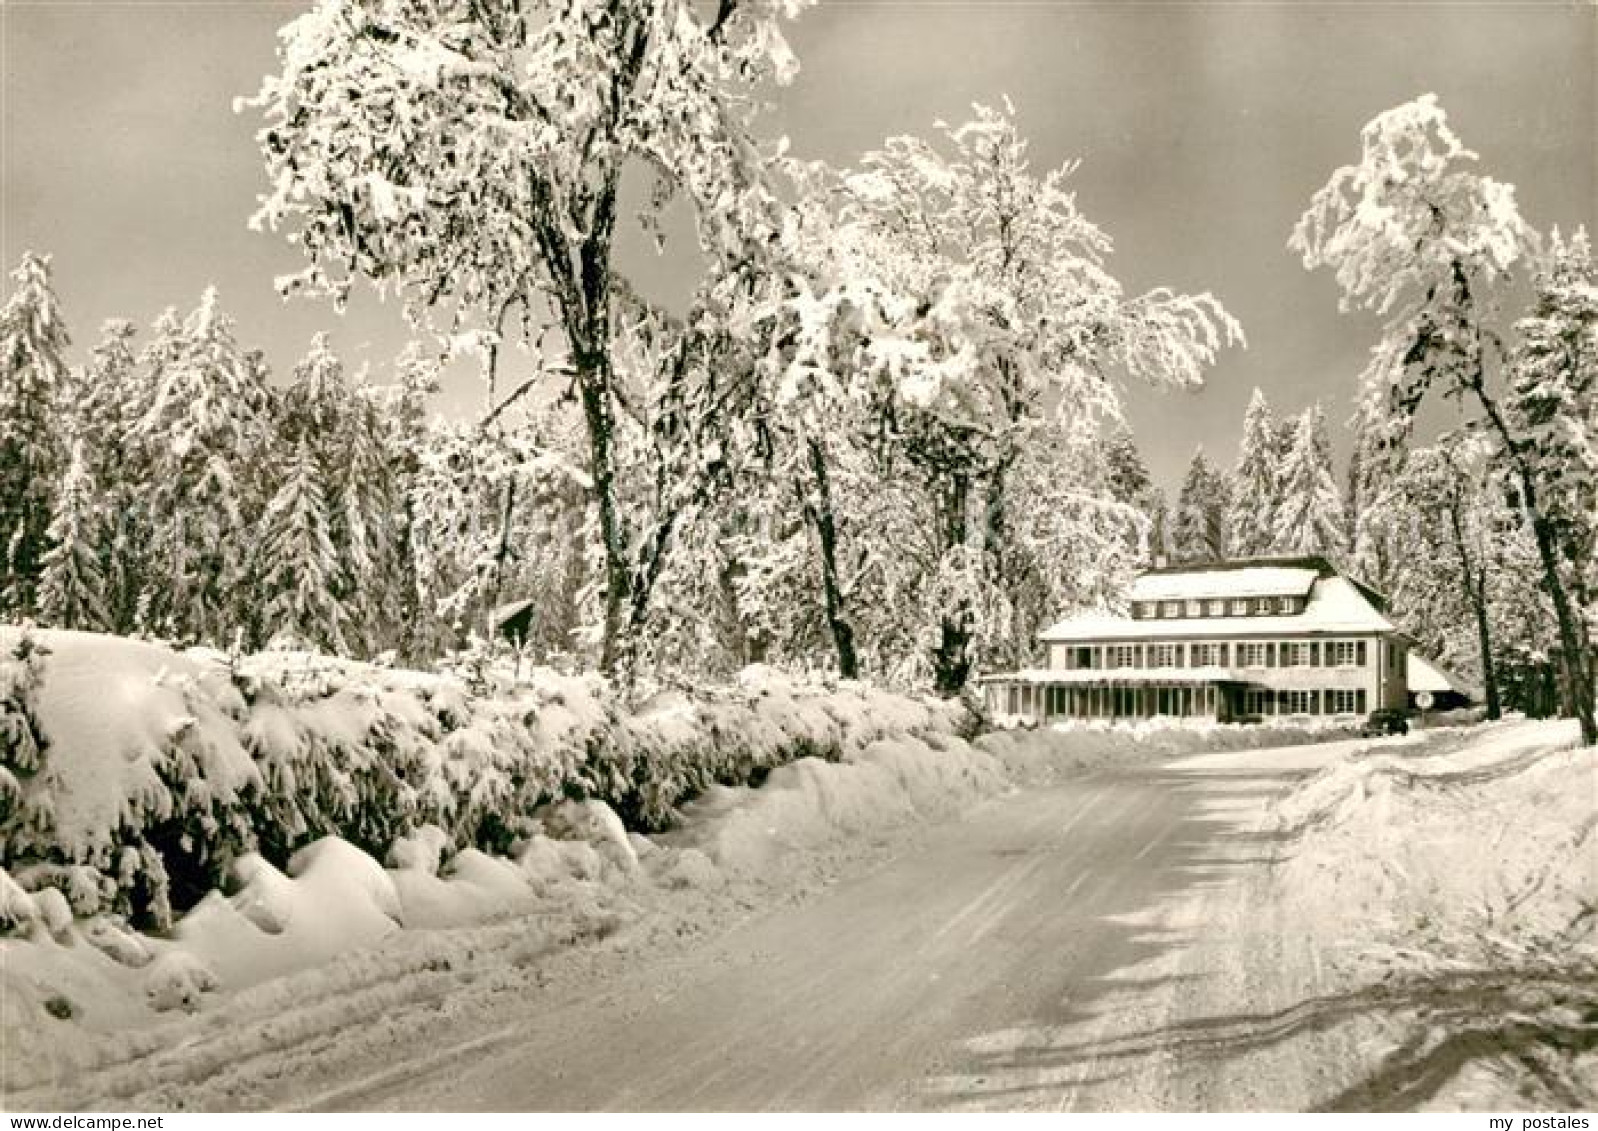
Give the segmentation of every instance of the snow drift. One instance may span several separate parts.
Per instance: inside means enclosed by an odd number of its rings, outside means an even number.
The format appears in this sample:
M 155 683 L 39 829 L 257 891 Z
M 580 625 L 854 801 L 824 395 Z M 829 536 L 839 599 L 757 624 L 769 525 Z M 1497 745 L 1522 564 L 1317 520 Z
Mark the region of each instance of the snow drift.
M 88 633 L 0 628 L 0 864 L 22 890 L 60 889 L 81 918 L 104 909 L 161 929 L 211 891 L 240 883 L 237 866 L 286 868 L 300 849 L 334 836 L 378 860 L 423 827 L 441 834 L 438 855 L 470 848 L 505 856 L 539 830 L 537 810 L 563 798 L 602 800 L 632 829 L 653 830 L 672 824 L 680 804 L 716 785 L 741 786 L 798 757 L 837 761 L 886 737 L 951 736 L 969 723 L 959 705 L 904 698 L 852 683 L 830 688 L 752 669 L 735 685 L 696 696 L 662 695 L 632 711 L 597 677 L 565 676 L 546 669 L 473 687 L 460 677 L 403 671 L 300 652 L 268 652 L 241 658 Z M 29 904 L 0 889 L 0 917 L 14 924 L 36 919 Z

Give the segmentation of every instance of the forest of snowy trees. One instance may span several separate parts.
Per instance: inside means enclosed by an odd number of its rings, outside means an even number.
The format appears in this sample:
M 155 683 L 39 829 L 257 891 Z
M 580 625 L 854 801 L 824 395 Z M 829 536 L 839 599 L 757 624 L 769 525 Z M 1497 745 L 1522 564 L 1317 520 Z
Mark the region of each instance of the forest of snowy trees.
M 1230 462 L 1196 451 L 1173 506 L 1153 482 L 1121 413 L 1121 381 L 1194 389 L 1242 329 L 1210 294 L 1129 293 L 1109 270 L 1110 238 L 1078 209 L 1066 166 L 1036 170 L 1008 103 L 922 137 L 893 137 L 846 170 L 802 162 L 756 133 L 757 93 L 796 69 L 780 28 L 803 0 L 726 0 L 710 9 L 628 0 L 594 23 L 580 4 L 528 18 L 517 4 L 323 4 L 285 28 L 280 64 L 253 101 L 269 183 L 255 224 L 288 232 L 307 260 L 285 290 L 342 299 L 360 283 L 402 298 L 416 339 L 385 371 L 352 373 L 318 336 L 290 372 L 272 374 L 213 292 L 141 329 L 113 320 L 77 366 L 45 256 L 24 256 L 0 323 L 0 617 L 241 650 L 287 639 L 339 654 L 427 664 L 482 646 L 502 605 L 531 602 L 523 648 L 535 661 L 632 677 L 714 679 L 755 661 L 959 693 L 975 672 L 1028 662 L 1037 629 L 1079 608 L 1112 606 L 1132 570 L 1155 562 L 1323 553 L 1393 598 L 1398 619 L 1431 652 L 1521 706 L 1555 698 L 1591 731 L 1593 617 L 1598 604 L 1594 379 L 1598 278 L 1585 235 L 1539 237 L 1517 214 L 1511 189 L 1478 174 L 1430 98 L 1394 110 L 1366 128 L 1363 163 L 1337 171 L 1292 236 L 1307 267 L 1331 266 L 1345 302 L 1387 319 L 1362 386 L 1350 467 L 1339 475 L 1324 405 L 1279 420 L 1256 389 Z M 701 276 L 685 308 L 668 310 L 639 296 L 615 262 L 624 172 L 648 180 L 642 223 L 659 239 L 672 200 L 692 212 Z M 447 422 L 433 411 L 440 374 L 466 343 L 479 355 L 492 396 L 481 419 Z M 1420 447 L 1411 421 L 1432 391 L 1478 403 L 1481 420 Z

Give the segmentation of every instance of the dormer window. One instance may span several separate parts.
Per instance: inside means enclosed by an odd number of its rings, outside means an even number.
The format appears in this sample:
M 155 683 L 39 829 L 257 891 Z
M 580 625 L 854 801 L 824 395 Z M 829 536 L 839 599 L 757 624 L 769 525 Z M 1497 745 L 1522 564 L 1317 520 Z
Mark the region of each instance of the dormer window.
M 1249 601 L 1245 598 L 1235 598 L 1230 603 L 1230 607 L 1231 615 L 1239 617 L 1248 615 L 1249 611 Z
M 1169 618 L 1177 618 L 1181 616 L 1182 607 L 1181 602 L 1175 601 L 1167 601 L 1162 603 L 1161 610 L 1162 616 Z
M 1299 611 L 1298 604 L 1298 598 L 1290 596 L 1282 596 L 1277 599 L 1277 613 L 1284 615 L 1290 615 L 1295 614 Z
M 1255 615 L 1270 615 L 1273 611 L 1271 598 L 1266 597 L 1254 598 L 1253 607 L 1253 611 Z
M 1158 616 L 1158 603 L 1152 602 L 1138 602 L 1138 615 L 1143 618 L 1154 618 Z
M 1207 604 L 1207 614 L 1211 617 L 1219 617 L 1225 615 L 1226 602 L 1222 599 L 1210 599 Z
M 1189 617 L 1199 617 L 1203 615 L 1203 606 L 1201 601 L 1193 599 L 1186 602 L 1186 615 Z

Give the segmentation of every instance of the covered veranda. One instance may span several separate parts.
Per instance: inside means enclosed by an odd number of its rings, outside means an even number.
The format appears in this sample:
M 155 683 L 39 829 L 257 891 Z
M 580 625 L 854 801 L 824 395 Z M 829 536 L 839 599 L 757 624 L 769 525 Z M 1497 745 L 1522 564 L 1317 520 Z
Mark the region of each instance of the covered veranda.
M 988 711 L 997 719 L 1012 723 L 1043 723 L 1059 720 L 1119 720 L 1164 717 L 1227 720 L 1237 714 L 1238 685 L 1225 669 L 1194 668 L 1180 672 L 1120 670 L 1062 671 L 1055 670 L 1002 673 L 980 678 Z

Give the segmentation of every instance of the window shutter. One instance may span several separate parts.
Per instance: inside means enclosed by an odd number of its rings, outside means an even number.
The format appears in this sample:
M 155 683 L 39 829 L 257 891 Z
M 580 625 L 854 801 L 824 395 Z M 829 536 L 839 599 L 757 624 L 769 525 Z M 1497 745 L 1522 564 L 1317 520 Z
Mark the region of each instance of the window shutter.
M 1265 646 L 1265 666 L 1269 667 L 1273 667 L 1277 666 L 1277 647 L 1275 642 L 1267 642 Z
M 1357 642 L 1356 649 L 1356 665 L 1363 668 L 1367 663 L 1367 643 L 1362 640 Z
M 1311 652 L 1311 667 L 1317 667 L 1321 666 L 1321 644 L 1318 642 L 1312 642 L 1310 646 Z

